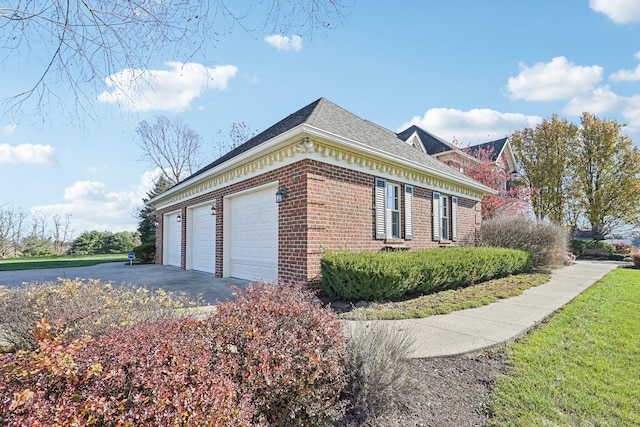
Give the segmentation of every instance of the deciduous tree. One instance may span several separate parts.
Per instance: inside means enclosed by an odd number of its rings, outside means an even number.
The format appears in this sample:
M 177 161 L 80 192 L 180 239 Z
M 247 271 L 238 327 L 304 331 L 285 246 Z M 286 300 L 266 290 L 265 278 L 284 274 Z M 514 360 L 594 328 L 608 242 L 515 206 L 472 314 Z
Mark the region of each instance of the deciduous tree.
M 622 125 L 614 121 L 599 118 L 593 114 L 585 112 L 581 118 L 580 138 L 578 140 L 575 173 L 575 178 L 581 190 L 581 200 L 583 212 L 591 225 L 593 240 L 603 240 L 616 227 L 622 224 L 637 221 L 640 210 L 640 151 L 630 138 L 622 133 Z
M 564 119 L 559 119 L 557 115 L 553 115 L 550 119 L 545 119 L 534 128 L 526 128 L 521 131 L 514 132 L 511 137 L 511 143 L 519 162 L 519 169 L 522 176 L 534 193 L 531 203 L 535 214 L 539 220 L 546 219 L 560 224 L 564 220 L 567 191 L 566 171 L 575 156 L 575 147 L 578 128 Z
M 172 121 L 163 116 L 157 116 L 154 122 L 141 121 L 136 129 L 139 139 L 138 145 L 142 151 L 142 159 L 148 161 L 151 166 L 159 169 L 164 177 L 174 184 L 185 178 L 198 170 L 202 162 L 201 147 L 202 137 L 178 118 Z
M 494 147 L 473 149 L 468 147 L 460 149 L 454 160 L 446 161 L 451 166 L 460 170 L 466 175 L 483 184 L 497 191 L 497 194 L 483 196 L 481 203 L 483 219 L 490 219 L 497 215 L 524 214 L 529 204 L 530 198 L 529 188 L 513 180 L 511 172 L 507 165 L 506 159 L 495 159 Z

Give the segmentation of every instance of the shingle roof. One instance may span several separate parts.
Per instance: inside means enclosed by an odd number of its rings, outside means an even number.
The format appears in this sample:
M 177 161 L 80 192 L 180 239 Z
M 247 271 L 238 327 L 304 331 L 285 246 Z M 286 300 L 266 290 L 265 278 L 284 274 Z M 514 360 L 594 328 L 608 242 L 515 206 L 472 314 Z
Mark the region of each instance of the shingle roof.
M 452 150 L 452 146 L 441 138 L 415 125 L 413 125 L 396 135 L 401 139 L 407 141 L 416 131 L 420 139 L 425 150 L 429 155 L 433 155 Z
M 389 153 L 468 182 L 470 178 L 426 154 L 409 145 L 398 137 L 393 131 L 361 118 L 324 98 L 320 98 L 290 115 L 231 151 L 182 181 L 179 185 L 194 178 L 199 175 L 281 134 L 302 124 L 306 124 L 322 130 L 357 142 L 383 152 Z
M 471 152 L 470 154 L 475 155 L 480 150 L 487 150 L 487 153 L 491 153 L 491 161 L 497 161 L 498 157 L 502 151 L 506 143 L 508 138 L 506 137 L 500 139 L 476 145 L 468 147 Z

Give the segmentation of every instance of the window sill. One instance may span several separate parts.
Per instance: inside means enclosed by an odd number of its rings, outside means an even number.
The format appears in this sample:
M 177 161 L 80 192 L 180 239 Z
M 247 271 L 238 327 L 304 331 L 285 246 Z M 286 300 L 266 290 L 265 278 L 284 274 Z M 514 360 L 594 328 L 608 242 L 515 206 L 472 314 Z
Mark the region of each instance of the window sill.
M 383 250 L 386 251 L 404 251 L 409 250 L 412 248 L 411 247 L 407 245 L 405 240 L 403 239 L 385 239 L 384 242 Z

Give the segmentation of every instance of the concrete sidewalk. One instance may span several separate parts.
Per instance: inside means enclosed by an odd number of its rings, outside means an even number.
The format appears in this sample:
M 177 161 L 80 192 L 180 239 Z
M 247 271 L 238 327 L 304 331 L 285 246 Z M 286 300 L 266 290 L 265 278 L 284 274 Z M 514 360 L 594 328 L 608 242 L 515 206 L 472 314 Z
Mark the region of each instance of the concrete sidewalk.
M 522 336 L 608 273 L 623 263 L 595 261 L 579 261 L 573 265 L 555 270 L 550 281 L 542 285 L 525 290 L 521 295 L 498 301 L 489 305 L 421 319 L 379 321 L 348 321 L 348 328 L 375 327 L 379 325 L 396 329 L 401 332 L 410 334 L 415 341 L 415 348 L 410 357 L 419 358 L 450 356 L 475 353 L 512 341 Z

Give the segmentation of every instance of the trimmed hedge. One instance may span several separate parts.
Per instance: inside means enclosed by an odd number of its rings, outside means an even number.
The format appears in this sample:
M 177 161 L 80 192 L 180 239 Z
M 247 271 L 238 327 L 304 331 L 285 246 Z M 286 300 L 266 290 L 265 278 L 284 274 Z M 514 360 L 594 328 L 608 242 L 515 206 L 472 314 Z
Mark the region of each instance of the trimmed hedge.
M 138 246 L 134 247 L 132 251 L 135 255 L 136 259 L 137 259 L 144 263 L 152 263 L 155 261 L 156 249 L 155 243 L 146 243 Z
M 401 297 L 406 294 L 417 293 L 427 294 L 466 286 L 476 283 L 527 271 L 531 264 L 531 254 L 520 250 L 486 247 L 456 247 L 404 252 L 362 252 L 358 253 L 338 252 L 325 254 L 321 261 L 321 285 L 332 298 L 350 300 L 376 300 Z

